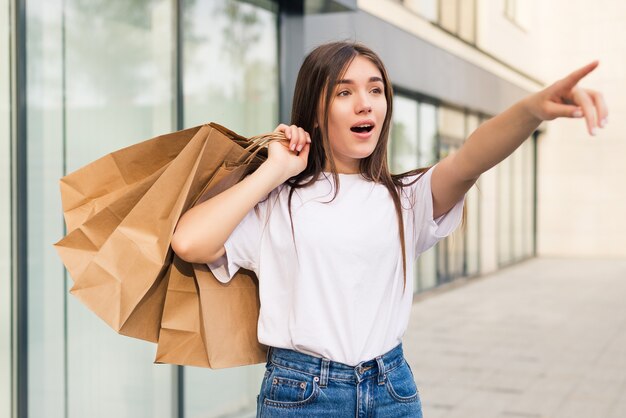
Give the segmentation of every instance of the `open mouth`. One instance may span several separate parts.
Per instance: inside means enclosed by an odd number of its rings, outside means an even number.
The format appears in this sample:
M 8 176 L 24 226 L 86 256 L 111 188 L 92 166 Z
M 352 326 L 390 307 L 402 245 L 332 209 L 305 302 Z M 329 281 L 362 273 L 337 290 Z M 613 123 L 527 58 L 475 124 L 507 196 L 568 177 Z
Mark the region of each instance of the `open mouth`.
M 351 131 L 358 133 L 364 133 L 369 132 L 375 127 L 372 125 L 359 125 L 361 126 L 350 127 Z

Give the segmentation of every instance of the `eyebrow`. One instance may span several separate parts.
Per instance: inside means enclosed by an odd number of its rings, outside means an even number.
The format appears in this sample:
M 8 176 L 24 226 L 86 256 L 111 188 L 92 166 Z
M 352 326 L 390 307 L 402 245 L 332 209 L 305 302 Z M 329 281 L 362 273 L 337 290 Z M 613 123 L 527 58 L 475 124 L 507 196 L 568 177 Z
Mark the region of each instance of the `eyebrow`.
M 342 79 L 337 81 L 337 84 L 355 84 L 353 80 L 347 79 Z M 375 77 L 370 77 L 369 82 L 379 82 L 384 83 L 382 78 L 381 77 L 373 76 Z

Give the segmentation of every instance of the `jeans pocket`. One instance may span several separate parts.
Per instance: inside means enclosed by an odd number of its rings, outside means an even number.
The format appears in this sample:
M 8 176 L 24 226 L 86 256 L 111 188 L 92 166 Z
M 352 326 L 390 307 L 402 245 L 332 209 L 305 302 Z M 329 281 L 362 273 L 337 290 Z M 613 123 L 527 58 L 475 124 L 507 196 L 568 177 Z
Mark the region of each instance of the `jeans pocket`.
M 398 402 L 413 402 L 419 400 L 419 392 L 417 387 L 411 370 L 406 360 L 403 360 L 402 364 L 394 369 L 386 373 L 385 385 L 391 397 Z
M 268 377 L 265 387 L 265 396 L 263 400 L 264 405 L 284 408 L 299 407 L 312 403 L 318 396 L 320 390 L 318 384 L 314 381 L 314 376 L 301 372 L 292 369 L 275 366 Z

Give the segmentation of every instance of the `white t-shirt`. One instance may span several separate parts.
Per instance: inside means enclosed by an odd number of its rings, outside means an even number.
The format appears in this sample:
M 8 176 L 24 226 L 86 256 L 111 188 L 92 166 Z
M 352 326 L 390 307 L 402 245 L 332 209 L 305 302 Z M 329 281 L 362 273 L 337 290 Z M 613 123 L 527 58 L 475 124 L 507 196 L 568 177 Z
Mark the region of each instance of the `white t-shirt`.
M 408 324 L 413 296 L 414 259 L 453 231 L 460 225 L 464 200 L 460 200 L 448 213 L 434 221 L 431 188 L 432 168 L 414 184 L 401 193 L 407 254 L 406 290 L 403 295 L 402 258 L 397 219 L 393 202 L 386 186 L 366 180 L 358 174 L 340 174 L 339 193 L 332 202 L 326 203 L 334 196 L 334 186 L 331 174 L 322 175 L 314 184 L 294 191 L 292 199 L 292 214 L 297 255 L 293 242 L 287 203 L 290 187 L 282 185 L 270 192 L 269 198 L 258 205 L 259 217 L 253 208 L 235 229 L 225 243 L 225 255 L 208 266 L 219 281 L 228 282 L 240 267 L 254 271 L 258 277 L 261 307 L 258 325 L 258 340 L 265 345 L 290 349 L 354 366 L 383 354 L 399 344 Z M 405 184 L 415 177 L 405 178 Z

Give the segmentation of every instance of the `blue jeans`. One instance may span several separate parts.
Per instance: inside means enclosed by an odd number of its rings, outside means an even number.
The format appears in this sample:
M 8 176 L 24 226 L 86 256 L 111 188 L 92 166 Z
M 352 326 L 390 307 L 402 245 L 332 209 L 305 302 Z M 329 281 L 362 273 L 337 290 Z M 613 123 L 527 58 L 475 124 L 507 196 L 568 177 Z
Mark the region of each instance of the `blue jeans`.
M 331 417 L 335 418 L 348 417 L 409 417 L 422 418 L 421 400 L 410 368 L 403 355 L 402 343 L 383 355 L 361 363 L 354 367 L 341 363 L 319 358 L 287 349 L 270 347 L 266 366 L 266 370 L 257 401 L 257 418 L 274 417 Z

